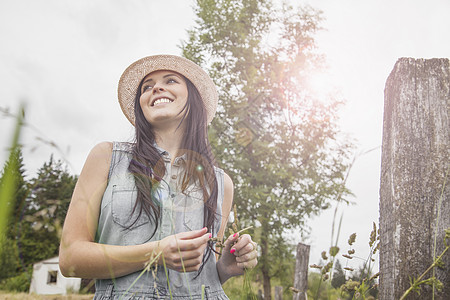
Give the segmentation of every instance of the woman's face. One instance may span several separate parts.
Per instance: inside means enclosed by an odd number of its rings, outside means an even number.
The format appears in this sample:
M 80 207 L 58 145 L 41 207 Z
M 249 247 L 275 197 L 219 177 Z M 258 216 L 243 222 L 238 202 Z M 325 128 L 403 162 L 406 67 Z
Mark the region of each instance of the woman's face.
M 183 110 L 187 102 L 188 94 L 187 86 L 184 77 L 176 72 L 162 70 L 150 73 L 144 78 L 141 89 L 140 104 L 141 108 L 146 119 L 152 126 L 156 128 L 164 126 L 166 128 L 171 124 L 178 126 L 184 114 Z

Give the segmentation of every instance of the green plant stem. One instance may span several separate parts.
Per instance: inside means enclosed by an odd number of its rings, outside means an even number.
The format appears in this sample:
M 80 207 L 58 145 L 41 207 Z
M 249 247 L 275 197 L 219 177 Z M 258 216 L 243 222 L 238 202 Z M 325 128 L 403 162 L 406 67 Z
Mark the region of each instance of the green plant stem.
M 252 226 L 248 226 L 250 227 L 247 227 L 238 231 L 237 233 L 239 234 L 243 232 L 252 228 L 254 227 Z
M 6 231 L 6 229 L 13 205 L 14 200 L 14 195 L 17 183 L 14 172 L 16 168 L 17 161 L 13 157 L 16 150 L 19 146 L 19 139 L 22 125 L 23 125 L 24 110 L 24 106 L 22 103 L 19 107 L 19 111 L 14 132 L 9 155 L 9 159 L 10 165 L 5 171 L 3 175 L 3 184 L 0 190 L 0 257 L 3 256 L 1 252 L 3 248 L 1 244 L 3 240 L 2 238 Z
M 318 287 L 316 293 L 314 297 L 314 300 L 319 300 L 320 293 L 320 289 L 323 278 L 322 280 L 322 274 L 320 274 Z
M 147 265 L 142 271 L 139 275 L 132 283 L 128 288 L 121 296 L 119 299 L 119 300 L 123 299 L 123 298 L 128 292 L 136 283 L 145 272 L 148 272 L 153 263 L 158 259 L 162 252 L 160 252 L 150 261 L 149 261 Z
M 173 298 L 170 286 L 169 277 L 166 264 L 165 262 L 164 255 L 162 255 L 163 265 L 167 281 L 169 291 L 170 299 L 172 300 Z
M 449 249 L 450 247 L 450 246 L 447 246 L 438 258 L 434 260 L 433 264 L 423 273 L 419 277 L 410 287 L 407 291 L 404 292 L 400 299 L 401 300 L 405 299 L 406 296 L 416 287 L 420 285 L 423 278 L 428 272 L 436 267 L 437 263 Z
M 436 255 L 437 235 L 439 222 L 440 216 L 441 207 L 443 198 L 444 191 L 445 189 L 448 172 L 448 169 L 447 169 L 442 188 L 441 193 L 439 200 L 437 212 L 437 215 L 435 229 L 434 241 L 433 250 L 433 260 L 435 260 Z M 435 285 L 433 281 L 432 288 L 432 300 L 434 300 Z M 435 277 L 435 269 L 433 269 L 433 277 Z

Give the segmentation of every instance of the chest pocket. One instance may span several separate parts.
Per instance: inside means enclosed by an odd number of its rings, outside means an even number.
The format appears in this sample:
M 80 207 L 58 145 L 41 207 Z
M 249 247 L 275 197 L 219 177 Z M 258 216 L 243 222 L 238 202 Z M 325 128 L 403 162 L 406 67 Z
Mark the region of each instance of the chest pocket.
M 126 186 L 122 186 L 114 185 L 113 188 L 112 193 L 111 212 L 114 223 L 120 226 L 126 230 L 133 230 L 141 226 L 150 222 L 150 221 L 146 213 L 143 211 L 139 217 L 140 206 L 138 205 L 133 213 L 133 209 L 136 201 L 137 195 L 137 190 L 133 187 Z

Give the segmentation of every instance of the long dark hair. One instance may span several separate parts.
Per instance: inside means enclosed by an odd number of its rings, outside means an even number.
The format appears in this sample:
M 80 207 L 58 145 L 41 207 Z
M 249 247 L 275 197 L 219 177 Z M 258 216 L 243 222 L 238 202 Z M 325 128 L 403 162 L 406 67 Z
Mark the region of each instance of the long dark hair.
M 181 144 L 181 149 L 186 155 L 184 175 L 181 184 L 181 191 L 185 192 L 190 183 L 198 183 L 203 192 L 204 208 L 204 226 L 208 228 L 208 232 L 214 232 L 215 226 L 218 192 L 218 185 L 214 169 L 215 163 L 207 133 L 207 117 L 206 110 L 197 88 L 185 77 L 189 97 L 182 111 L 183 116 L 177 129 L 185 128 Z M 144 212 L 154 224 L 155 228 L 151 236 L 152 238 L 156 232 L 161 218 L 160 201 L 155 197 L 155 193 L 166 171 L 164 161 L 155 146 L 155 137 L 152 126 L 146 119 L 140 106 L 142 80 L 136 92 L 134 104 L 135 120 L 135 141 L 132 151 L 132 159 L 127 170 L 134 176 L 137 192 L 137 200 L 134 207 L 133 212 L 138 208 L 139 213 L 134 223 Z M 213 248 L 210 242 L 207 252 L 203 259 L 203 263 L 207 260 Z M 182 122 L 186 123 L 181 127 Z

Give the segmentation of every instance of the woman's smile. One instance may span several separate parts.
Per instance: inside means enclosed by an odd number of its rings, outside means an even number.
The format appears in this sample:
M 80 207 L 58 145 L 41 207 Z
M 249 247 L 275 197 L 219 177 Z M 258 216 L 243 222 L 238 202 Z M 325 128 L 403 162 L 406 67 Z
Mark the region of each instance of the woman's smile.
M 155 106 L 167 104 L 172 102 L 174 101 L 170 99 L 165 97 L 161 97 L 163 98 L 155 98 L 152 102 L 151 106 Z

